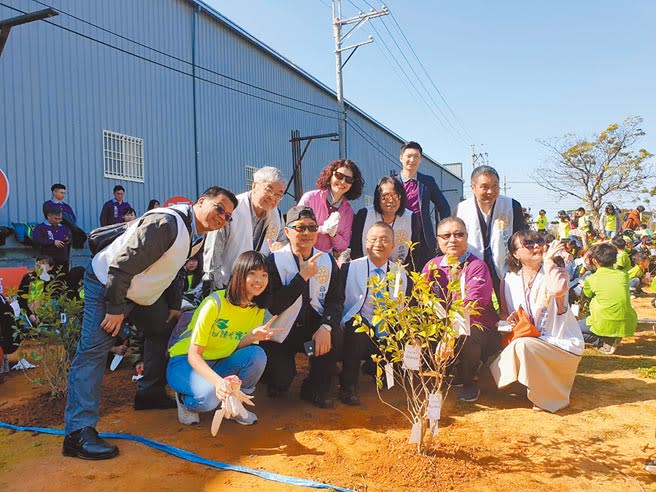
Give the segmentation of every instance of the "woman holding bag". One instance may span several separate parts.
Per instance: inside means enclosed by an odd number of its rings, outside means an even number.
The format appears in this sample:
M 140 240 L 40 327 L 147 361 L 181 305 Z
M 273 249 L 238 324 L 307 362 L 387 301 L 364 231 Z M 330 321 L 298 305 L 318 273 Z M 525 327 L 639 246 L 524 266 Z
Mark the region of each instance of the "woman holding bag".
M 525 230 L 514 233 L 509 239 L 507 261 L 509 271 L 501 283 L 501 314 L 511 325 L 529 322 L 537 329 L 538 337 L 525 336 L 512 339 L 490 366 L 490 370 L 499 389 L 516 381 L 527 387 L 527 397 L 534 405 L 534 409 L 555 412 L 569 405 L 569 397 L 584 345 L 578 324 L 568 305 L 568 276 L 565 269 L 557 266 L 554 259 L 564 246 L 556 240 L 547 247 L 543 237 L 535 231 Z

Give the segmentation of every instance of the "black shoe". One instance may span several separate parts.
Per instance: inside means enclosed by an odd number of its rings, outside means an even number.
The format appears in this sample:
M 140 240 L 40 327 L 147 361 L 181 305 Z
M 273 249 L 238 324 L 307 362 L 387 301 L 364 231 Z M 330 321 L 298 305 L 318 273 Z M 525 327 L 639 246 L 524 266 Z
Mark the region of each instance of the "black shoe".
M 347 391 L 340 391 L 339 396 L 339 400 L 343 403 L 350 406 L 359 406 L 361 403 L 359 397 L 352 391 L 345 390 Z
M 319 408 L 334 408 L 334 402 L 332 399 L 328 398 L 322 393 L 315 390 L 311 389 L 309 385 L 304 382 L 301 387 L 300 398 L 311 403 Z
M 457 401 L 458 400 L 469 402 L 474 402 L 478 400 L 480 393 L 478 382 L 475 381 L 471 383 L 463 385 L 463 386 L 459 391 L 456 397 Z
M 175 400 L 171 398 L 164 392 L 159 393 L 137 392 L 135 396 L 134 405 L 134 410 L 163 409 L 171 409 L 177 407 Z
M 76 457 L 91 460 L 101 460 L 113 458 L 119 454 L 117 446 L 110 444 L 98 436 L 96 429 L 92 427 L 85 427 L 65 436 L 62 451 L 63 456 Z

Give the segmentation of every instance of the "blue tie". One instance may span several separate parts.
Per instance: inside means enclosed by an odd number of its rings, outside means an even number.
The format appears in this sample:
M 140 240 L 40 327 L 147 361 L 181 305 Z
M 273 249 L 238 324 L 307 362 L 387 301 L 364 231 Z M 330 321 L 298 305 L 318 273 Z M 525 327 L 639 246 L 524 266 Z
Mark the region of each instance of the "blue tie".
M 386 277 L 386 272 L 381 268 L 374 268 L 374 272 L 380 280 L 384 280 Z M 387 333 L 384 331 L 379 331 L 379 327 L 382 322 L 382 320 L 374 325 L 374 331 L 377 338 L 382 334 Z M 382 291 L 377 291 L 373 296 L 380 299 L 384 298 Z

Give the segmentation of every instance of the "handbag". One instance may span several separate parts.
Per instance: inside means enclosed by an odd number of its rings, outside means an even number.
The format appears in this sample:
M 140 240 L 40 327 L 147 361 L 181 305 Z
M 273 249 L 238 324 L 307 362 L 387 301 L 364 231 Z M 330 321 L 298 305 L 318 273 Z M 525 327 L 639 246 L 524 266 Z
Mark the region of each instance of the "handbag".
M 519 306 L 516 313 L 517 322 L 512 326 L 512 331 L 505 335 L 502 340 L 502 346 L 504 348 L 517 338 L 526 337 L 532 337 L 536 338 L 540 336 L 541 332 L 535 326 L 522 306 Z

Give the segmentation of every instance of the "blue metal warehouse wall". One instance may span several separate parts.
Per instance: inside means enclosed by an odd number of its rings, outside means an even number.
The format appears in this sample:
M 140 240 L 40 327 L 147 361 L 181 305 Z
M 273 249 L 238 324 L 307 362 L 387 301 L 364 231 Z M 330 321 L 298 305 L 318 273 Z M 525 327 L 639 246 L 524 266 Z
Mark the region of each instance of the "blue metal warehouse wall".
M 9 203 L 0 211 L 0 223 L 41 220 L 40 204 L 48 197 L 51 183 L 64 182 L 69 188 L 69 201 L 75 208 L 85 229 L 96 227 L 101 204 L 110 197 L 113 185 L 121 183 L 126 188 L 128 201 L 142 213 L 149 199 L 181 194 L 191 197 L 209 185 L 220 184 L 241 193 L 245 188 L 245 166 L 261 167 L 268 164 L 280 167 L 289 177 L 292 166 L 289 140 L 292 129 L 307 135 L 336 132 L 336 105 L 331 91 L 201 3 L 194 0 L 47 0 L 4 0 L 19 11 L 34 11 L 49 5 L 63 12 L 49 21 L 71 31 L 41 21 L 13 28 L 0 61 L 0 166 L 8 175 L 12 189 Z M 365 192 L 371 196 L 377 178 L 397 167 L 400 138 L 353 107 L 349 112 L 347 132 L 348 154 L 362 167 L 367 183 Z M 105 129 L 144 139 L 145 183 L 103 178 L 102 134 Z M 303 163 L 304 190 L 311 189 L 320 169 L 338 154 L 337 142 L 314 140 Z M 446 190 L 453 205 L 462 194 L 462 180 L 426 161 L 422 170 L 434 175 Z M 0 20 L 20 13 L 0 6 Z M 195 60 L 195 102 L 192 73 Z M 288 198 L 282 206 L 292 205 Z

